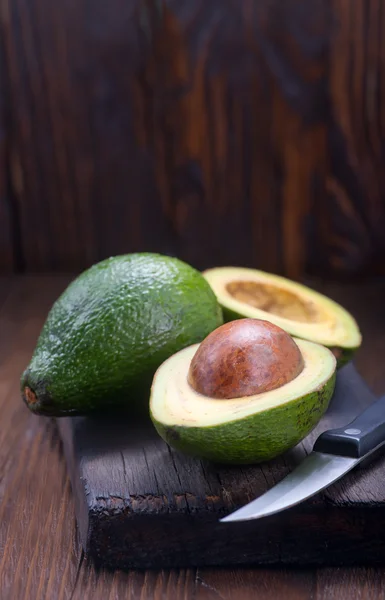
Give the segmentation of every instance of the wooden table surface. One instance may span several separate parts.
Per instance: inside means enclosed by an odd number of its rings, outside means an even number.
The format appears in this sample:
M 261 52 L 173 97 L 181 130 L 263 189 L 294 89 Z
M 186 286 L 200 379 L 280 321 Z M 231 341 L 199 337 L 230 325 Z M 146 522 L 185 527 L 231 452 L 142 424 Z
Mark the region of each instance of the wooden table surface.
M 350 569 L 340 568 L 296 570 L 246 568 L 228 569 L 186 569 L 167 571 L 96 572 L 84 556 L 77 540 L 73 501 L 60 443 L 54 421 L 33 416 L 21 402 L 19 391 L 19 376 L 29 359 L 42 324 L 51 304 L 71 279 L 66 276 L 25 276 L 0 279 L 0 578 L 0 600 L 122 600 L 191 600 L 293 600 L 371 600 L 385 598 L 385 569 L 361 568 Z M 385 282 L 358 286 L 317 283 L 315 286 L 341 302 L 355 314 L 360 323 L 364 336 L 364 344 L 357 357 L 356 365 L 377 395 L 385 391 Z

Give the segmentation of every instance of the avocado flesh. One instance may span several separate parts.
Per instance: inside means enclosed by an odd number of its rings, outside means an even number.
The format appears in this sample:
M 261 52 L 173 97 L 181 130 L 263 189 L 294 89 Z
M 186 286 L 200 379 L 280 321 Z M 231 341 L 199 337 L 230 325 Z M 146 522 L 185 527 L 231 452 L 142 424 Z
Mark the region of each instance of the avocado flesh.
M 157 371 L 153 380 L 150 404 L 150 415 L 157 431 L 167 443 L 184 453 L 222 463 L 237 464 L 257 463 L 271 459 L 299 443 L 316 425 L 326 410 L 333 393 L 335 384 L 336 358 L 326 347 L 303 340 L 295 339 L 304 359 L 304 369 L 294 380 L 275 390 L 247 397 L 224 400 L 215 399 L 199 394 L 188 384 L 187 377 L 190 363 L 199 345 L 186 348 L 167 360 Z
M 361 344 L 362 338 L 357 324 L 352 315 L 336 302 L 317 292 L 303 285 L 280 276 L 253 269 L 233 267 L 221 267 L 207 270 L 203 274 L 211 286 L 223 309 L 225 321 L 248 317 L 268 320 L 281 327 L 293 336 L 321 344 L 331 349 L 336 355 L 338 368 L 349 361 Z M 256 287 L 257 292 L 267 288 L 268 294 L 259 294 L 254 306 L 252 293 L 248 290 L 247 285 Z M 275 296 L 276 302 L 267 302 Z M 247 292 L 242 292 L 242 284 Z M 237 283 L 240 291 L 237 295 Z M 290 304 L 285 306 L 285 302 Z
M 223 323 L 222 311 L 209 285 L 199 272 L 178 259 L 150 253 L 140 253 L 110 258 L 93 266 L 73 281 L 52 307 L 41 333 L 31 361 L 21 379 L 22 395 L 30 410 L 38 414 L 57 416 L 76 415 L 108 410 L 118 406 L 134 410 L 134 404 L 148 408 L 148 399 L 153 376 L 158 366 L 167 358 L 182 348 L 201 341 L 214 329 Z

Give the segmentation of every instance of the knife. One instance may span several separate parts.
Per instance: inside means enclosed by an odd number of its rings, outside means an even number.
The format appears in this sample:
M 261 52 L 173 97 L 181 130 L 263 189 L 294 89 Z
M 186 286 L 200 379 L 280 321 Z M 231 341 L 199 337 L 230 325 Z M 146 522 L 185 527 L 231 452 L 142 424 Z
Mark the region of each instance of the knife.
M 232 522 L 262 518 L 282 511 L 298 504 L 318 493 L 338 480 L 378 449 L 385 444 L 385 395 L 371 405 L 345 427 L 327 430 L 318 437 L 313 447 L 313 451 L 304 459 L 302 463 L 280 482 L 258 498 L 240 509 L 223 518 L 220 522 Z

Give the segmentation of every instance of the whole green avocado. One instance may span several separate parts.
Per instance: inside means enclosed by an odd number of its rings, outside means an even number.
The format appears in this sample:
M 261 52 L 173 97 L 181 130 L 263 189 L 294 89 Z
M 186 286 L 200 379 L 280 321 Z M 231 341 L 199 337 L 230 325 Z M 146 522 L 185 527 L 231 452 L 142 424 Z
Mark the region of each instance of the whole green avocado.
M 30 363 L 21 378 L 21 392 L 24 400 L 33 413 L 53 416 L 82 415 L 118 407 L 134 407 L 136 402 L 147 401 L 154 372 L 167 358 L 182 348 L 201 341 L 213 330 L 223 323 L 222 312 L 214 294 L 203 276 L 191 266 L 175 258 L 152 253 L 137 253 L 109 258 L 91 267 L 74 280 L 54 304 L 43 327 Z

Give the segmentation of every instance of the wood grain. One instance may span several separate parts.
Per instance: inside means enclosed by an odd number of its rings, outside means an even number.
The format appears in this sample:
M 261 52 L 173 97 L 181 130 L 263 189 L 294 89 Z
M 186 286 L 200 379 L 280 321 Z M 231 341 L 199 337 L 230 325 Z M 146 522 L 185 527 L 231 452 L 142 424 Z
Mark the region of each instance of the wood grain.
M 344 598 L 353 600 L 357 599 L 373 600 L 377 600 L 384 597 L 385 593 L 385 571 L 373 569 L 359 569 L 351 570 L 342 568 L 333 570 L 327 569 L 318 571 L 316 581 L 316 600 L 339 600 Z
M 57 600 L 82 600 L 89 597 L 95 600 L 217 600 L 248 599 L 269 600 L 279 598 L 315 600 L 334 598 L 341 600 L 377 599 L 384 595 L 385 569 L 324 569 L 301 571 L 274 569 L 196 569 L 162 571 L 98 572 L 82 557 L 76 533 L 72 494 L 68 486 L 64 462 L 56 433 L 49 421 L 31 416 L 20 401 L 18 385 L 19 374 L 28 360 L 48 308 L 69 280 L 64 277 L 32 277 L 20 280 L 0 279 L 0 295 L 5 301 L 0 310 L 0 401 L 2 420 L 0 431 L 0 597 L 4 600 Z M 354 286 L 329 285 L 318 283 L 319 288 L 341 301 L 357 315 L 364 333 L 364 347 L 356 359 L 359 369 L 378 394 L 385 392 L 385 380 L 382 358 L 385 346 L 383 320 L 384 285 Z
M 81 600 L 89 596 L 96 600 L 105 600 L 107 594 L 108 600 L 165 600 L 238 600 L 275 600 L 282 597 L 292 600 L 313 600 L 312 593 L 314 586 L 314 573 L 308 571 L 266 570 L 262 569 L 254 570 L 241 568 L 236 570 L 192 569 L 153 571 L 132 571 L 128 574 L 118 570 L 112 574 L 101 570 L 99 577 L 84 561 L 71 600 Z
M 212 0 L 172 0 L 162 3 L 145 0 L 116 0 L 95 5 L 83 0 L 52 3 L 48 0 L 1 0 L 0 10 L 6 86 L 8 143 L 0 146 L 2 182 L 7 165 L 13 195 L 4 202 L 4 184 L 0 182 L 0 268 L 9 268 L 16 253 L 16 267 L 31 270 L 79 270 L 108 255 L 141 250 L 153 250 L 176 255 L 200 268 L 228 264 L 255 266 L 297 278 L 307 271 L 333 273 L 339 277 L 385 272 L 384 204 L 384 60 L 385 0 L 250 0 L 243 2 Z M 4 130 L 4 110 L 0 127 Z
M 18 399 L 18 380 L 22 369 L 32 350 L 44 316 L 53 298 L 63 287 L 63 280 L 34 279 L 21 281 L 17 280 L 12 283 L 9 295 L 2 306 L 0 314 L 0 404 L 2 419 L 0 434 L 0 546 L 2 550 L 0 564 L 0 595 L 5 598 L 69 598 L 70 581 L 75 576 L 81 552 L 79 548 L 74 546 L 74 517 L 70 497 L 70 488 L 61 456 L 60 445 L 56 430 L 50 420 L 40 421 L 28 413 Z M 56 544 L 47 542 L 56 539 Z
M 362 1 L 333 0 L 334 34 L 331 38 L 329 67 L 330 89 L 330 123 L 329 136 L 330 170 L 326 179 L 326 204 L 331 208 L 325 215 L 325 223 L 329 233 L 324 232 L 324 240 L 328 239 L 326 255 L 330 266 L 345 272 L 374 270 L 382 258 L 384 245 L 382 232 L 385 224 L 385 214 L 382 190 L 385 182 L 382 166 L 384 154 L 384 118 L 380 111 L 384 100 L 385 66 L 383 60 L 383 28 L 385 24 L 385 5 L 382 0 Z
M 12 228 L 17 226 L 15 220 L 16 215 L 12 214 L 14 206 L 12 204 L 11 191 L 9 185 L 9 154 L 9 107 L 7 104 L 7 89 L 6 68 L 2 40 L 0 40 L 0 272 L 9 272 L 13 270 L 15 266 L 15 258 L 14 254 L 16 242 L 15 236 L 17 232 Z M 1 33 L 1 23 L 0 25 L 0 35 Z

